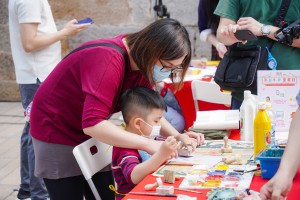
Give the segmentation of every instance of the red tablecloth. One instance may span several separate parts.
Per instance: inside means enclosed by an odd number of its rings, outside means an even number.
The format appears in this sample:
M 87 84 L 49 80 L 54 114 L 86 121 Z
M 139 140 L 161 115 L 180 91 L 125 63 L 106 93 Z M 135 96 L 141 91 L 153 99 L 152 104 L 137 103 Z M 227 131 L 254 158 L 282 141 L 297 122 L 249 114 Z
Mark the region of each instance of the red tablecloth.
M 287 200 L 294 200 L 299 199 L 300 189 L 300 168 L 293 182 L 293 185 L 291 190 L 288 195 Z M 144 199 L 142 200 L 151 199 L 160 199 L 165 200 L 169 199 L 173 200 L 177 198 L 173 197 L 162 197 L 154 196 L 138 195 L 128 194 L 124 199 L 123 197 L 124 200 L 133 199 L 140 199 L 138 200 Z M 148 192 L 144 190 L 144 186 L 147 184 L 156 182 L 155 181 L 156 177 L 152 176 L 153 175 L 148 175 L 145 179 L 138 184 L 132 191 L 135 192 Z M 260 177 L 254 176 L 252 182 L 250 186 L 250 189 L 254 190 L 259 192 L 260 188 L 269 180 L 263 179 Z M 197 190 L 202 192 L 202 194 L 198 194 L 189 192 L 185 192 L 177 190 L 175 190 L 175 194 L 183 194 L 191 196 L 197 197 L 198 200 L 201 199 L 206 199 L 206 195 L 209 190 Z M 164 183 L 164 185 L 173 185 L 177 189 L 183 179 L 179 179 L 181 180 L 177 180 L 174 184 L 170 184 Z M 156 191 L 151 191 L 154 192 Z

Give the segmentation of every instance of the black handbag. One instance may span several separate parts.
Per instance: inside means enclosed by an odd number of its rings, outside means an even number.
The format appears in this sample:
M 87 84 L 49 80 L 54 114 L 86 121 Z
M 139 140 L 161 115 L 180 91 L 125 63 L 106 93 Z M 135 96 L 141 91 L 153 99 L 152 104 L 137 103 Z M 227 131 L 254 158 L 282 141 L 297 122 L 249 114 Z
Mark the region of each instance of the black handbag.
M 242 92 L 245 90 L 249 90 L 256 95 L 257 89 L 257 70 L 268 70 L 267 62 L 268 56 L 268 52 L 266 48 L 256 45 L 238 47 L 237 44 L 229 47 L 227 52 L 226 52 L 217 69 L 214 77 L 214 81 L 219 85 L 221 89 L 230 91 L 235 92 Z
M 257 70 L 268 70 L 268 64 L 267 66 L 268 58 L 268 50 L 264 47 L 256 45 L 244 46 L 238 46 L 235 44 L 229 47 L 227 52 L 226 52 L 217 69 L 214 77 L 214 81 L 219 85 L 221 89 L 239 93 L 245 90 L 250 90 L 252 94 L 257 94 Z M 290 0 L 283 0 L 277 16 L 275 22 L 276 25 L 279 25 L 280 21 L 284 19 L 290 3 Z M 269 50 L 272 48 L 274 41 L 269 39 L 267 46 Z

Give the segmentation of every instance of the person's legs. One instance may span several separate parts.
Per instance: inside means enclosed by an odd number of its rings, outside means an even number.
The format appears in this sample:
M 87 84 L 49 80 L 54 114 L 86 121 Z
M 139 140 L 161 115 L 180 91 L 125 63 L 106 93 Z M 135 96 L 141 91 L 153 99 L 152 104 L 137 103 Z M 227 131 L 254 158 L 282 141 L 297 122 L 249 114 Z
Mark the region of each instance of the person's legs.
M 242 102 L 243 101 L 236 100 L 238 99 L 231 98 L 231 110 L 239 110 L 241 106 Z
M 29 189 L 30 182 L 28 162 L 27 151 L 28 136 L 30 135 L 28 133 L 29 125 L 27 121 L 26 123 L 21 136 L 20 155 L 20 168 L 21 182 L 19 191 L 17 196 L 19 200 L 20 199 L 25 199 L 30 198 L 30 187 Z
M 164 116 L 165 118 L 177 131 L 181 133 L 184 131 L 185 127 L 185 122 L 184 118 L 181 114 L 171 107 L 167 105 L 167 112 L 164 112 Z
M 34 175 L 35 165 L 35 159 L 34 148 L 32 143 L 32 139 L 30 134 L 28 130 L 28 148 L 27 146 L 28 154 L 28 163 L 30 179 L 30 186 L 31 200 L 46 200 L 48 197 L 48 193 L 46 187 L 42 178 L 39 178 Z
M 95 174 L 92 178 L 93 181 L 95 185 L 102 200 L 114 200 L 115 198 L 115 192 L 109 189 L 109 185 L 114 185 L 114 180 L 112 175 L 112 171 L 108 171 L 106 172 L 99 172 Z M 84 195 L 86 199 L 87 200 L 93 200 L 95 199 L 93 194 L 87 182 L 85 182 L 85 190 Z
M 96 200 L 88 184 L 83 175 L 79 176 L 70 177 L 58 179 L 44 179 L 45 184 L 47 188 L 51 200 L 64 200 L 68 199 L 77 200 L 83 200 L 83 195 L 86 200 Z M 114 181 L 111 170 L 107 172 L 99 172 L 94 175 L 92 179 L 95 185 L 102 200 L 114 200 L 115 196 L 114 192 L 109 189 L 109 185 L 114 185 Z
M 82 174 L 79 176 L 70 177 L 58 179 L 44 179 L 44 181 L 48 191 L 50 199 L 53 200 L 69 200 L 67 199 L 74 200 L 83 200 L 84 186 L 85 182 L 86 182 Z
M 185 120 L 182 114 L 182 112 L 177 100 L 174 94 L 168 89 L 164 97 L 163 97 L 166 103 L 167 107 L 167 111 L 165 113 L 164 111 L 164 116 L 169 123 L 179 132 L 181 133 L 184 131 L 185 127 Z
M 29 132 L 30 126 L 28 122 L 26 122 L 25 126 L 22 133 L 21 140 L 21 151 L 20 155 L 21 159 L 20 168 L 21 181 L 20 188 L 18 195 L 17 194 L 18 199 L 25 199 L 31 197 L 32 200 L 38 199 L 40 200 L 47 199 L 48 195 L 44 184 L 42 179 L 34 176 L 34 164 L 35 166 L 34 152 L 30 134 Z M 36 84 L 20 84 L 19 86 L 22 104 L 23 108 L 25 109 L 33 99 L 34 95 L 38 88 L 40 84 L 38 81 Z

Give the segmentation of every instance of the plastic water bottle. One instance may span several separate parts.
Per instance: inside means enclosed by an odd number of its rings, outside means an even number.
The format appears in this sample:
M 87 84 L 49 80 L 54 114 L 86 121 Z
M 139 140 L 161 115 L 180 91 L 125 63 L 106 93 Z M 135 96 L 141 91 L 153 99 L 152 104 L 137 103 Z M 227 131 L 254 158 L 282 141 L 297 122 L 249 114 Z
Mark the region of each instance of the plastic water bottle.
M 244 91 L 244 100 L 240 108 L 240 140 L 245 141 L 253 141 L 254 130 L 253 123 L 254 125 L 254 121 L 257 111 L 257 105 L 256 101 L 254 97 L 249 90 L 245 90 L 247 91 Z
M 270 119 L 271 123 L 271 143 L 269 147 L 267 143 L 266 149 L 267 148 L 276 148 L 275 134 L 275 130 L 276 124 L 275 117 L 272 109 L 272 105 L 271 102 L 266 102 L 266 111 Z
M 258 106 L 258 111 L 255 118 L 254 123 L 254 156 L 256 157 L 258 153 L 262 150 L 266 148 L 266 144 L 271 144 L 271 122 L 269 117 L 266 111 L 265 112 L 266 106 L 264 102 L 260 102 Z

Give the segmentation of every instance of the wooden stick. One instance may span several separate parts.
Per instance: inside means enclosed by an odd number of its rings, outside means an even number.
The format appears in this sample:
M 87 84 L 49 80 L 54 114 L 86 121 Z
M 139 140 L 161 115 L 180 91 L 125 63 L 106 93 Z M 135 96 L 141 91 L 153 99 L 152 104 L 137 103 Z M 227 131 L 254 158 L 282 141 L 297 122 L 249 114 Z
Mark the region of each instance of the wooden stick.
M 185 189 L 177 188 L 173 188 L 180 191 L 191 192 L 199 194 L 202 194 L 202 192 L 195 191 L 193 190 Z
M 129 192 L 129 194 L 138 195 L 154 196 L 158 196 L 173 197 L 177 197 L 177 195 L 175 194 L 162 194 L 156 193 L 150 192 L 152 193 L 148 192 L 150 193 L 144 192 Z

